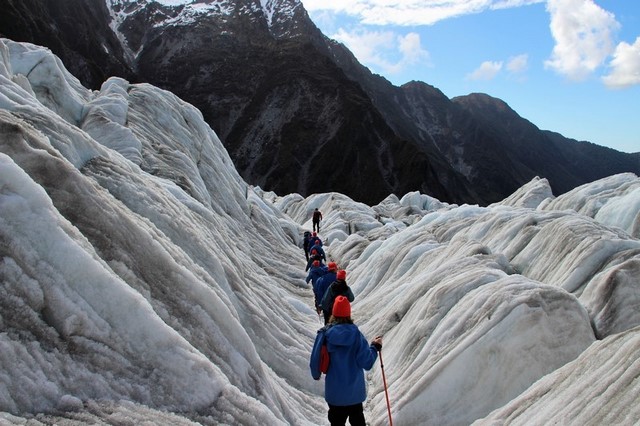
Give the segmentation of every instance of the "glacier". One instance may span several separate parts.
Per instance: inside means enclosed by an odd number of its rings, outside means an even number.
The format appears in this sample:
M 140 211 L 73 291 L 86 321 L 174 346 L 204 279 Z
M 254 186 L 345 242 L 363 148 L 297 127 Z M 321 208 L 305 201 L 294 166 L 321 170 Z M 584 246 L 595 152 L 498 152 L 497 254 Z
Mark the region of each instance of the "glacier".
M 313 292 L 305 282 L 302 232 L 311 228 L 311 212 L 317 207 L 325 214 L 321 233 L 328 256 L 348 272 L 347 280 L 354 292 L 353 317 L 367 338 L 383 333 L 386 381 L 395 425 L 604 424 L 640 423 L 640 268 L 640 179 L 632 174 L 614 175 L 554 197 L 545 178 L 536 178 L 503 201 L 489 206 L 451 205 L 417 192 L 388 198 L 372 207 L 337 193 L 280 195 L 247 184 L 237 173 L 223 145 L 197 109 L 172 94 L 152 86 L 111 77 L 97 92 L 84 88 L 47 48 L 0 38 L 0 413 L 1 424 L 142 424 L 314 425 L 327 423 L 322 382 L 312 380 L 308 367 L 311 345 L 320 324 L 313 308 Z M 367 374 L 368 392 L 364 413 L 372 426 L 389 423 L 379 363 Z

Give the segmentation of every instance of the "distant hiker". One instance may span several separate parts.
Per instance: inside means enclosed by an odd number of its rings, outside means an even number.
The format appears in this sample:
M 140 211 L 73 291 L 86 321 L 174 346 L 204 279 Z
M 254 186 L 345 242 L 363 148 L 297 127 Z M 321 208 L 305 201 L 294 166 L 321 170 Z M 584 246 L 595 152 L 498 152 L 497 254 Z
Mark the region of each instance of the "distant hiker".
M 311 239 L 312 235 L 310 231 L 305 231 L 303 235 L 303 248 L 305 255 L 306 260 L 308 263 L 309 259 L 309 255 L 311 247 Z
M 325 252 L 322 246 L 322 242 L 317 238 L 312 242 L 316 243 L 312 246 L 311 246 L 309 250 L 310 252 L 314 250 L 322 257 L 322 260 L 326 261 L 326 257 Z
M 322 241 L 316 232 L 313 232 L 309 243 L 309 249 L 310 251 L 312 247 L 318 245 L 321 247 L 323 246 L 323 242 Z
M 317 280 L 326 273 L 328 269 L 326 265 L 322 264 L 319 260 L 315 260 L 312 265 L 310 269 L 307 277 L 305 281 L 308 285 L 310 280 L 312 284 L 312 288 L 314 287 Z
M 320 222 L 322 219 L 322 213 L 317 209 L 319 208 L 315 208 L 312 218 L 313 226 L 313 231 L 319 232 L 320 228 Z
M 316 249 L 312 249 L 306 266 L 305 271 L 308 271 L 313 263 L 318 260 L 322 265 L 324 260 L 324 255 L 319 254 Z
M 346 296 L 349 302 L 353 302 L 355 297 L 351 289 L 346 282 L 346 270 L 339 270 L 336 274 L 336 281 L 330 284 L 322 298 L 321 304 L 324 315 L 325 325 L 329 322 L 332 311 L 332 307 L 337 296 Z
M 365 426 L 366 422 L 363 410 L 363 403 L 366 399 L 366 387 L 364 371 L 372 368 L 382 347 L 382 337 L 378 336 L 368 343 L 365 337 L 351 319 L 351 307 L 347 298 L 339 295 L 332 306 L 332 316 L 329 325 L 319 330 L 312 351 L 310 359 L 310 368 L 312 377 L 316 380 L 320 380 L 320 355 L 324 339 L 329 356 L 329 365 L 325 379 L 325 399 L 329 406 L 328 419 L 332 426 L 345 425 L 347 418 L 352 426 Z
M 337 264 L 334 262 L 329 262 L 327 266 L 328 269 L 327 272 L 316 281 L 314 287 L 313 287 L 315 299 L 315 304 L 316 310 L 319 315 L 322 310 L 322 299 L 328 288 L 336 279 L 337 268 Z M 326 324 L 326 318 L 325 321 Z

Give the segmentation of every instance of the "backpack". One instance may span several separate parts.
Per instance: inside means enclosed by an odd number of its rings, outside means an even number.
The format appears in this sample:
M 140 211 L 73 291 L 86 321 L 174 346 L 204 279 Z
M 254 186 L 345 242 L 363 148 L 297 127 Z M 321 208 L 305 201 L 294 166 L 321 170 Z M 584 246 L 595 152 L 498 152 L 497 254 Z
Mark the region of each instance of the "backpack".
M 319 368 L 320 372 L 326 374 L 328 371 L 330 364 L 330 355 L 328 351 L 326 342 L 325 340 L 322 344 L 321 348 L 320 357 L 320 364 Z
M 326 336 L 326 332 L 332 325 L 328 325 L 321 329 L 322 336 L 319 361 L 319 371 L 322 373 L 327 374 L 330 364 L 330 354 L 327 347 Z

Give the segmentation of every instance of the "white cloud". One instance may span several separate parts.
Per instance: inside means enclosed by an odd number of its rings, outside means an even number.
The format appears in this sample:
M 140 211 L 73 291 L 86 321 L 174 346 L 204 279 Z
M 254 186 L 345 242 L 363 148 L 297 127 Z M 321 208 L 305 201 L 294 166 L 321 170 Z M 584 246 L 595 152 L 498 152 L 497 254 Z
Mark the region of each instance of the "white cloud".
M 303 5 L 308 11 L 329 10 L 338 13 L 343 13 L 356 17 L 362 24 L 377 25 L 430 25 L 445 19 L 481 12 L 486 10 L 519 7 L 543 2 L 546 0 L 348 0 L 303 0 Z
M 416 33 L 409 33 L 405 36 L 398 36 L 399 49 L 402 54 L 402 62 L 408 65 L 414 64 L 423 61 L 428 61 L 430 56 L 428 52 L 421 47 L 420 35 Z
M 640 84 L 640 37 L 638 37 L 633 45 L 623 42 L 618 45 L 613 55 L 610 65 L 611 71 L 608 75 L 604 76 L 602 80 L 609 88 L 620 89 Z
M 591 0 L 549 0 L 547 6 L 551 19 L 550 28 L 556 43 L 550 58 L 545 62 L 545 66 L 573 80 L 583 80 L 599 67 L 603 65 L 606 59 L 613 51 L 613 40 L 614 32 L 620 27 L 614 15 L 598 6 Z
M 522 54 L 517 56 L 509 58 L 507 62 L 506 68 L 510 73 L 517 74 L 521 73 L 527 70 L 528 66 L 528 54 Z
M 391 31 L 375 31 L 357 30 L 349 32 L 341 28 L 332 38 L 346 45 L 362 64 L 376 68 L 380 68 L 383 73 L 390 74 L 395 74 L 403 71 L 406 67 L 422 63 L 428 65 L 430 56 L 427 50 L 422 48 L 419 33 L 409 33 L 405 36 L 399 35 Z M 399 59 L 394 61 L 390 59 L 399 55 Z
M 492 80 L 501 70 L 503 66 L 503 61 L 496 62 L 490 61 L 485 61 L 475 70 L 471 73 L 467 75 L 467 80 Z

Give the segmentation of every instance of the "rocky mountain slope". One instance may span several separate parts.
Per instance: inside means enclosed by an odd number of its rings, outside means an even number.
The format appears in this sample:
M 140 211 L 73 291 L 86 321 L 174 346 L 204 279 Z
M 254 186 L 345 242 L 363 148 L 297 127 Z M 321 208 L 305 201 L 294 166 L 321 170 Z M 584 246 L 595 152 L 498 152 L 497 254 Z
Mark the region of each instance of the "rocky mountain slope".
M 438 89 L 418 81 L 397 87 L 363 67 L 345 47 L 328 39 L 313 25 L 299 0 L 176 1 L 170 6 L 151 0 L 107 0 L 103 3 L 86 0 L 71 0 L 61 9 L 41 0 L 6 0 L 8 6 L 0 21 L 2 35 L 20 41 L 28 41 L 50 47 L 85 85 L 96 88 L 112 74 L 134 81 L 146 81 L 173 92 L 196 106 L 223 141 L 242 177 L 252 184 L 280 193 L 296 192 L 306 195 L 316 192 L 338 191 L 363 202 L 376 203 L 391 193 L 399 195 L 418 190 L 449 202 L 486 204 L 503 198 L 537 175 L 548 179 L 557 195 L 583 183 L 613 174 L 628 171 L 640 173 L 640 157 L 568 139 L 536 128 L 499 100 L 481 94 L 448 100 Z

